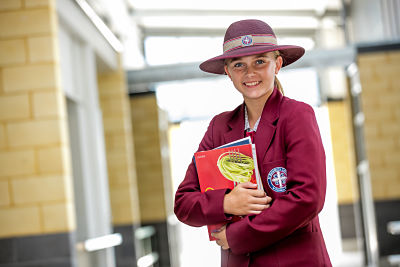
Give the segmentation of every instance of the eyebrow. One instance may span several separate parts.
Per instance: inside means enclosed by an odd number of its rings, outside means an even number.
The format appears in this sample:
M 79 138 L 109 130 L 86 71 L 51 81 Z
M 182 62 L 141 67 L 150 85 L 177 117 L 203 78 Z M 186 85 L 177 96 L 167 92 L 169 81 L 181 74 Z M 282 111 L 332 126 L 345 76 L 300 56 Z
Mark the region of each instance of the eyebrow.
M 262 58 L 268 58 L 267 54 L 265 53 L 263 54 L 259 54 L 253 55 L 254 60 L 255 59 Z M 231 58 L 229 62 L 230 63 L 237 61 L 239 61 L 243 58 L 241 57 L 237 57 L 235 58 Z

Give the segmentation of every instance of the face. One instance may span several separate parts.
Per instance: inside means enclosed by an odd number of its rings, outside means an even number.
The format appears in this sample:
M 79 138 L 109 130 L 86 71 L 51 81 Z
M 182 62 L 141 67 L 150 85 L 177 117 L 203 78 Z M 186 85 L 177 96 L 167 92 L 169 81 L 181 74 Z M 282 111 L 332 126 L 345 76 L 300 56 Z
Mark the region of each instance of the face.
M 279 71 L 283 62 L 280 56 L 276 57 L 274 52 L 267 52 L 267 53 L 236 58 L 231 59 L 226 62 L 225 71 L 232 81 L 235 87 L 243 96 L 246 103 L 255 100 L 266 101 L 273 91 L 275 76 Z

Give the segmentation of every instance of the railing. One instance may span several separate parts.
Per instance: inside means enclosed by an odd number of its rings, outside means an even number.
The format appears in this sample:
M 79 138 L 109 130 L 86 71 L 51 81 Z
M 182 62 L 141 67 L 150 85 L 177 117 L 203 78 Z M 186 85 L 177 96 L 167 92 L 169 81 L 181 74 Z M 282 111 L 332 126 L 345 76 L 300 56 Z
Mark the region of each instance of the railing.
M 400 235 L 400 221 L 390 221 L 387 225 L 387 231 L 389 234 L 396 235 Z M 388 262 L 392 265 L 390 266 L 400 266 L 400 254 L 396 254 L 392 255 L 389 255 L 387 258 Z
M 153 266 L 158 263 L 159 259 L 159 255 L 158 253 L 153 251 L 151 237 L 155 236 L 156 232 L 155 228 L 152 226 L 146 226 L 136 229 L 135 233 L 135 237 L 139 242 L 141 244 L 141 248 L 142 254 L 137 260 L 137 267 L 148 267 Z
M 111 234 L 85 240 L 85 241 L 77 243 L 77 249 L 82 251 L 86 251 L 90 252 L 113 247 L 120 245 L 122 242 L 122 238 L 121 234 L 117 233 L 113 233 L 115 234 Z

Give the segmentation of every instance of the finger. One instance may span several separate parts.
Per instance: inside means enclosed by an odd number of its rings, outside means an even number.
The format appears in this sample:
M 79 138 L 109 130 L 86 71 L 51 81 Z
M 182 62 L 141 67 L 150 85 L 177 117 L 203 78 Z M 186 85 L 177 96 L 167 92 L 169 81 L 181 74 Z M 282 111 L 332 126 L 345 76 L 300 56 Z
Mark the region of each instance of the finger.
M 250 210 L 253 211 L 262 211 L 267 208 L 269 207 L 266 205 L 254 204 L 250 206 Z
M 265 197 L 267 196 L 265 192 L 262 190 L 251 190 L 250 194 L 253 196 L 258 197 Z
M 262 211 L 254 210 L 250 210 L 247 215 L 257 215 L 261 214 Z
M 257 184 L 255 184 L 251 182 L 244 182 L 246 183 L 241 183 L 237 186 L 239 186 L 243 188 L 253 189 L 257 188 Z
M 261 204 L 265 205 L 269 204 L 268 199 L 265 197 L 260 198 L 258 197 L 253 197 L 253 196 L 248 199 L 248 204 Z
M 219 232 L 225 229 L 226 228 L 226 224 L 225 224 L 220 228 L 218 229 L 218 233 Z
M 220 232 L 216 232 L 211 234 L 213 235 L 212 236 L 218 240 L 220 239 Z

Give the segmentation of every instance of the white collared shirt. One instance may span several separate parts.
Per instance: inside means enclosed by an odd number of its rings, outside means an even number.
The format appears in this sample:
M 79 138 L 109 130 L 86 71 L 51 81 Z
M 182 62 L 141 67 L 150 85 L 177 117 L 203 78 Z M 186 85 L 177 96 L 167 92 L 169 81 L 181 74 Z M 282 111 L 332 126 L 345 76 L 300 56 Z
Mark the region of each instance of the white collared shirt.
M 249 123 L 247 109 L 246 104 L 245 107 L 245 124 L 244 128 L 245 132 L 252 132 L 252 131 L 256 132 L 261 118 L 261 115 L 258 119 L 255 124 L 253 129 L 250 128 L 250 124 Z

